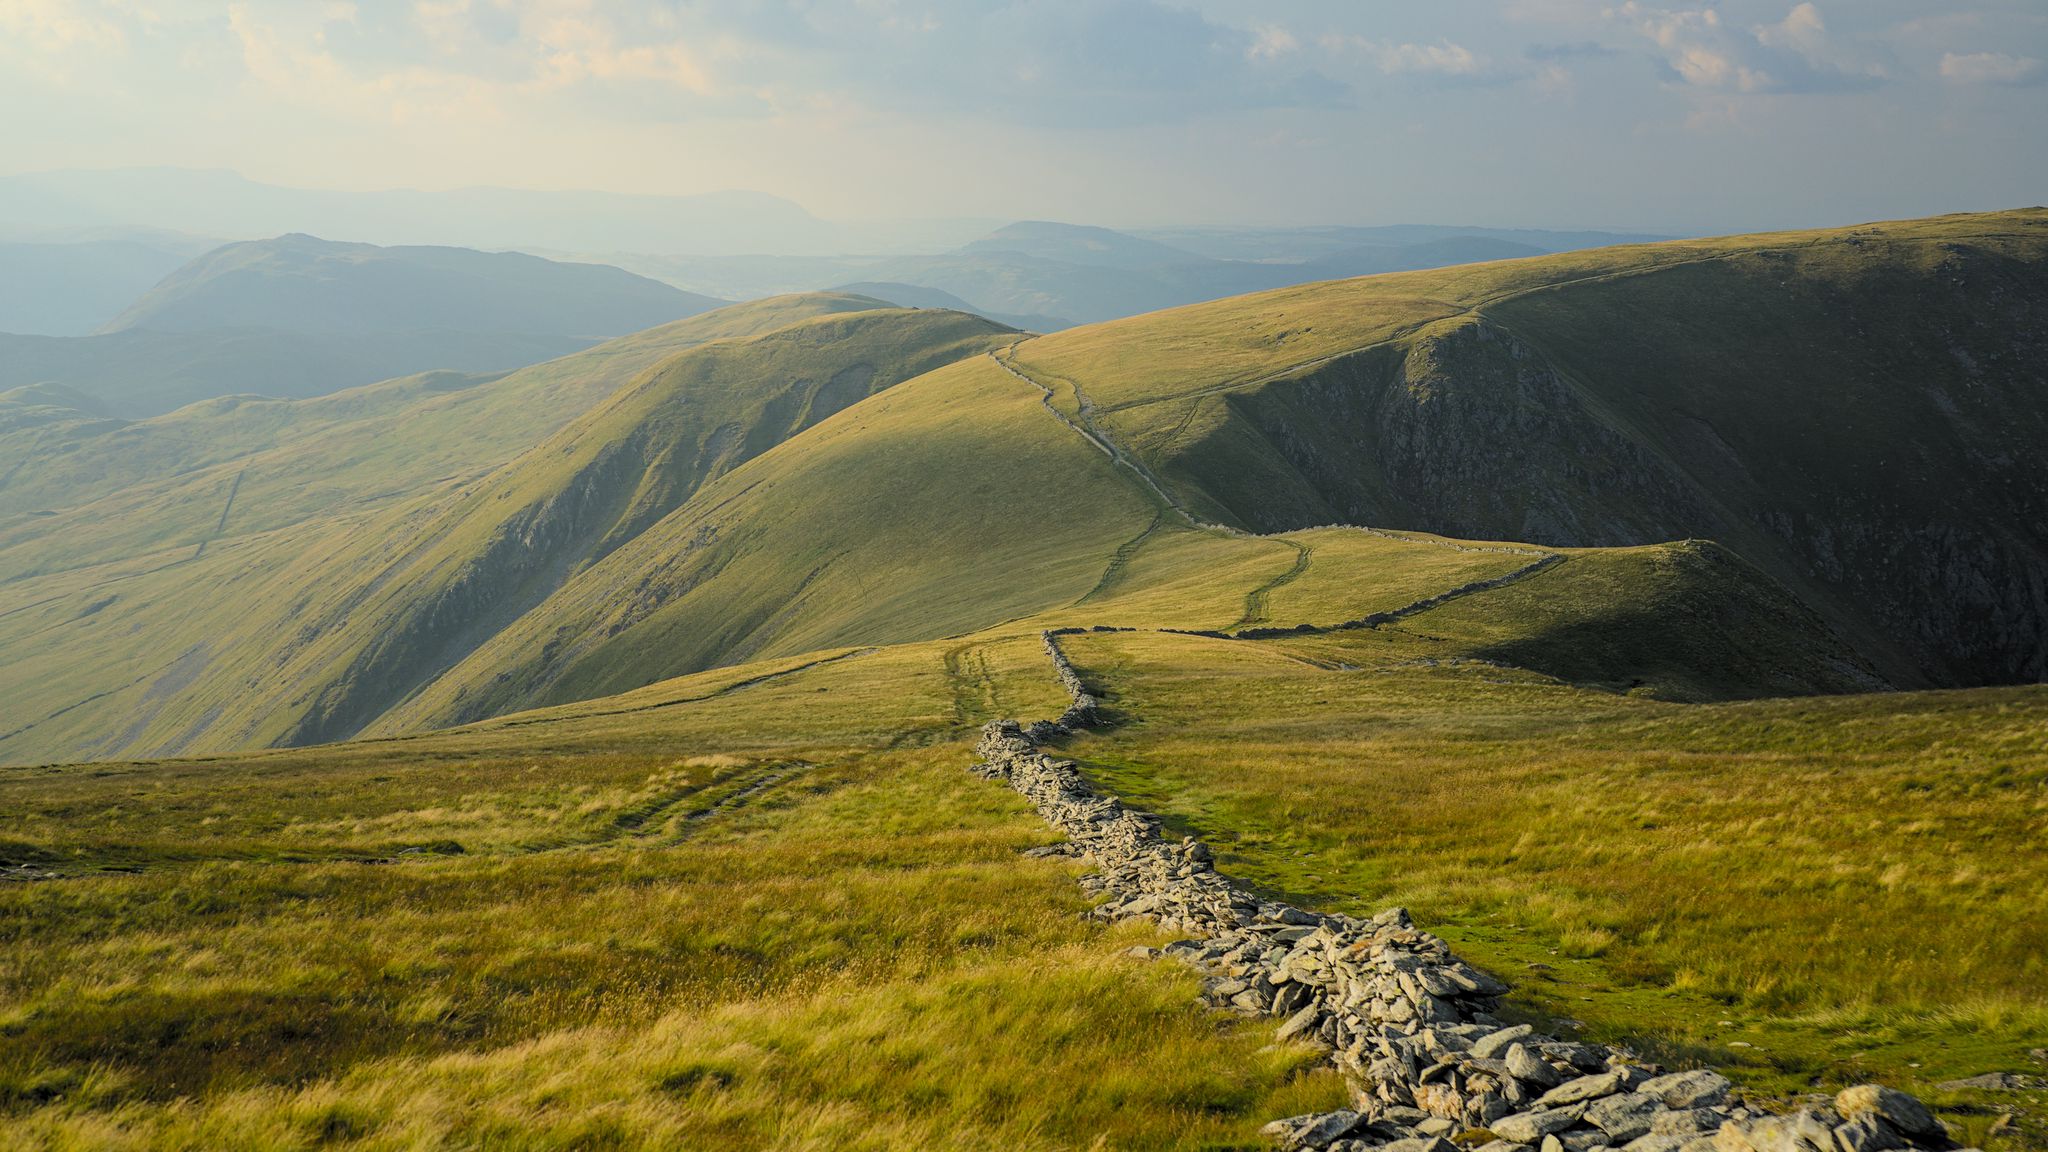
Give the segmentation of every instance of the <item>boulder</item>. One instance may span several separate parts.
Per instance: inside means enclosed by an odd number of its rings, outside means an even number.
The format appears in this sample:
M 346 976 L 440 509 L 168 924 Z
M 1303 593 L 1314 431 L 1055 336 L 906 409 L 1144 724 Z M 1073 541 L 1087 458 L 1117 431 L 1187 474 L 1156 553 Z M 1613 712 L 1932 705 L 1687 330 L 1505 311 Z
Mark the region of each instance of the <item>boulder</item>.
M 1712 1134 L 1723 1122 L 1725 1118 L 1710 1107 L 1660 1111 L 1653 1115 L 1651 1122 L 1651 1133 L 1655 1135 L 1669 1135 L 1685 1138 L 1701 1133 Z
M 1563 1081 L 1563 1076 L 1554 1067 L 1521 1044 L 1515 1044 L 1508 1047 L 1504 1062 L 1510 1074 L 1516 1079 L 1547 1090 L 1559 1086 Z
M 1645 1093 L 1633 1092 L 1609 1096 L 1598 1100 L 1587 1109 L 1584 1119 L 1607 1134 L 1610 1143 L 1618 1146 L 1650 1133 L 1653 1118 L 1665 1109 L 1658 1099 Z
M 1835 1140 L 1842 1152 L 1889 1152 L 1906 1147 L 1906 1143 L 1893 1128 L 1876 1114 L 1864 1114 L 1850 1119 L 1833 1129 Z
M 1637 1086 L 1636 1090 L 1655 1097 L 1668 1108 L 1681 1110 L 1711 1107 L 1722 1102 L 1727 1098 L 1731 1085 L 1726 1078 L 1710 1070 L 1700 1069 L 1675 1073 L 1649 1079 Z
M 1305 1124 L 1290 1129 L 1292 1143 L 1298 1147 L 1323 1149 L 1360 1127 L 1366 1122 L 1366 1118 L 1358 1112 L 1347 1110 L 1333 1112 L 1310 1117 Z
M 1866 1084 L 1845 1089 L 1836 1097 L 1835 1106 L 1845 1120 L 1853 1120 L 1864 1115 L 1876 1115 L 1901 1134 L 1913 1140 L 1947 1144 L 1947 1131 L 1921 1102 L 1909 1094 L 1876 1084 Z
M 1567 1130 L 1578 1122 L 1578 1118 L 1569 1111 L 1537 1111 L 1521 1113 L 1501 1118 L 1490 1125 L 1490 1130 L 1503 1139 L 1520 1144 L 1538 1144 L 1544 1136 Z
M 1536 1102 L 1539 1107 L 1556 1107 L 1594 1099 L 1613 1094 L 1621 1087 L 1623 1078 L 1618 1072 L 1608 1072 L 1584 1076 L 1568 1081 L 1544 1093 Z
M 1483 1036 L 1472 1043 L 1471 1052 L 1474 1056 L 1485 1058 L 1498 1058 L 1512 1045 L 1532 1035 L 1534 1031 L 1532 1026 L 1524 1024 L 1501 1029 Z

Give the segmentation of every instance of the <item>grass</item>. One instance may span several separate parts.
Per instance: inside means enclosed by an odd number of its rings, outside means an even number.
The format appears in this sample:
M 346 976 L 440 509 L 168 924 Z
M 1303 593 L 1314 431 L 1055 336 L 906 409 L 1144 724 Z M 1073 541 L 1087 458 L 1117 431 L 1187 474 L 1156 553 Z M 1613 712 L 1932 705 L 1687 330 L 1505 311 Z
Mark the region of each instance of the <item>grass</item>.
M 0 892 L 0 1092 L 10 1136 L 47 1147 L 604 1146 L 747 1143 L 778 1147 L 1253 1147 L 1262 1121 L 1342 1098 L 1312 1057 L 1196 1009 L 1185 972 L 1115 959 L 1140 933 L 1088 928 L 1070 864 L 1016 858 L 1049 833 L 1010 793 L 962 773 L 974 727 L 997 716 L 1044 717 L 1064 706 L 1035 636 L 1040 625 L 1097 611 L 1127 620 L 1238 615 L 1261 588 L 1270 611 L 1322 624 L 1528 559 L 1332 530 L 1278 542 L 1159 530 L 1137 505 L 1122 554 L 1131 587 L 1077 569 L 1069 607 L 956 639 L 792 655 L 423 736 L 197 761 L 0 771 L 1 854 L 68 877 Z M 2010 850 L 2048 832 L 2047 700 L 2036 690 L 1683 705 L 1586 686 L 1482 657 L 1519 618 L 1531 635 L 1609 633 L 1590 675 L 1715 650 L 1686 641 L 1685 611 L 1646 631 L 1611 592 L 1652 551 L 1579 553 L 1538 577 L 1463 598 L 1385 628 L 1236 641 L 1145 631 L 1069 636 L 1066 645 L 1119 721 L 1073 742 L 1093 773 L 1216 844 L 1229 871 L 1304 905 L 1365 911 L 1402 901 L 1467 954 L 1517 983 L 1517 1011 L 1641 1046 L 1665 1062 L 1721 1065 L 1767 1093 L 1877 1076 L 1913 1086 L 2019 1063 L 2044 1036 L 2040 862 Z M 2029 1120 L 1992 1147 L 2041 1147 Z
M 739 305 L 424 404 L 412 404 L 336 428 L 308 414 L 305 435 L 174 484 L 179 500 L 204 498 L 205 527 L 179 527 L 183 512 L 111 498 L 82 505 L 15 550 L 38 557 L 108 543 L 76 524 L 213 534 L 236 476 L 241 476 L 224 534 L 199 553 L 194 536 L 173 550 L 149 544 L 121 561 L 0 583 L 0 639 L 9 657 L 0 669 L 0 742 L 12 760 L 227 748 L 346 735 L 550 591 L 567 575 L 664 513 L 701 483 L 842 405 L 991 339 L 992 325 L 953 314 L 877 309 L 857 298 L 828 297 Z M 555 432 L 549 421 L 603 396 L 606 401 Z M 736 337 L 777 320 L 787 325 L 760 336 Z M 337 408 L 346 397 L 307 403 L 312 409 Z M 522 456 L 509 446 L 542 439 Z M 851 308 L 851 316 L 804 319 Z
M 2029 1050 L 2048 1044 L 2048 919 L 2037 896 L 2048 883 L 2040 856 L 2012 850 L 2048 834 L 2048 697 L 2039 689 L 1801 699 L 1685 706 L 1600 694 L 1485 665 L 1418 662 L 1428 642 L 1414 635 L 1344 634 L 1256 644 L 1141 633 L 1069 637 L 1067 651 L 1123 722 L 1071 745 L 1105 783 L 1216 843 L 1226 870 L 1312 906 L 1364 911 L 1400 902 L 1471 958 L 1509 977 L 1529 1012 L 1582 1021 L 1588 1035 L 1634 1043 L 1668 1062 L 1720 1064 L 1764 1092 L 1792 1092 L 1875 1077 L 1920 1087 L 1989 1070 L 2027 1071 Z M 2025 1147 L 2042 1147 L 2044 1132 L 2028 1127 Z
M 969 776 L 957 694 L 971 681 L 982 709 L 1027 710 L 1049 699 L 1026 636 L 962 648 L 978 673 L 950 675 L 947 646 L 892 650 L 742 678 L 712 673 L 590 710 L 516 718 L 445 735 L 212 761 L 9 771 L 0 781 L 11 836 L 0 853 L 57 867 L 68 879 L 0 888 L 0 1130 L 26 1147 L 664 1147 L 736 1143 L 779 1148 L 1016 1147 L 1254 1147 L 1265 1119 L 1338 1102 L 1341 1089 L 1313 1055 L 1201 1009 L 1185 970 L 1120 959 L 1121 947 L 1159 938 L 1086 924 L 1072 864 L 1017 859 L 1049 834 L 1013 794 Z M 869 729 L 918 738 L 892 752 L 862 741 Z M 741 796 L 763 774 L 780 782 Z
M 1332 522 L 1423 528 L 1466 537 L 1605 547 L 1694 537 L 1717 540 L 1795 591 L 1895 684 L 1914 687 L 2040 680 L 2039 609 L 2020 591 L 2044 562 L 2036 509 L 2048 490 L 2034 447 L 2048 435 L 2035 372 L 2041 350 L 2039 267 L 2048 254 L 2048 211 L 2027 210 L 1826 230 L 1625 247 L 1336 282 L 1241 297 L 1045 336 L 1018 346 L 1012 361 L 1054 390 L 1055 402 L 1123 446 L 1203 519 L 1267 533 Z
M 24 427 L 27 486 L 0 527 L 0 756 L 14 761 L 224 750 L 404 731 L 613 693 L 703 668 L 823 648 L 954 636 L 1077 603 L 1177 627 L 1288 626 L 1336 609 L 1373 545 L 1334 535 L 1300 553 L 1289 541 L 1213 546 L 1160 513 L 1156 497 L 1052 419 L 1030 387 L 984 362 L 953 363 L 819 421 L 818 394 L 863 392 L 844 371 L 930 368 L 929 344 L 905 335 L 897 360 L 788 335 L 860 326 L 817 316 L 874 307 L 858 297 L 797 297 L 733 307 L 490 382 L 427 396 L 418 382 L 302 405 L 184 413 L 120 428 Z M 1621 545 L 1691 536 L 1719 539 L 1820 613 L 1821 666 L 1744 668 L 1694 692 L 1791 691 L 1866 665 L 1896 684 L 2028 679 L 2036 608 L 2023 592 L 2042 549 L 2023 529 L 2043 488 L 2028 447 L 2046 436 L 2024 377 L 2043 215 L 2021 211 L 1842 230 L 1633 247 L 1290 288 L 1020 341 L 1010 354 L 1068 416 L 1111 435 L 1199 517 L 1268 531 L 1340 522 L 1433 529 L 1468 537 Z M 1589 669 L 1516 649 L 1495 657 L 1582 678 Z M 1420 570 L 1404 589 L 1384 582 L 1383 604 L 1436 578 Z M 680 368 L 638 375 L 685 347 Z M 1445 551 L 1446 570 L 1485 564 Z M 135 460 L 91 477 L 106 455 Z M 1855 651 L 1840 665 L 1830 629 Z

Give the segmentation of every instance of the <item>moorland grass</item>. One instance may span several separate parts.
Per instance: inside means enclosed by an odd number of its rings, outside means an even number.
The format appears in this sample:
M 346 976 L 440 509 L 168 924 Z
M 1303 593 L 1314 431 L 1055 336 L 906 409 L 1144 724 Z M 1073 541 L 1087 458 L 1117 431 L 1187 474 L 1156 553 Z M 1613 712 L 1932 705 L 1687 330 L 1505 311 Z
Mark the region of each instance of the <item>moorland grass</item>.
M 2040 688 L 1681 705 L 1587 691 L 1517 670 L 1437 660 L 1426 637 L 1392 631 L 1244 643 L 1146 633 L 1069 636 L 1066 649 L 1119 721 L 1068 746 L 1102 782 L 1215 842 L 1225 870 L 1310 906 L 1363 912 L 1402 903 L 1466 954 L 1508 977 L 1527 1011 L 1582 1021 L 1589 1035 L 1632 1042 L 1667 1060 L 1721 1065 L 1764 1091 L 1792 1091 L 1874 1077 L 1921 1087 L 1990 1070 L 2027 1071 L 2030 1050 L 2048 1044 L 2048 858 L 2019 848 L 2048 836 L 2048 700 Z

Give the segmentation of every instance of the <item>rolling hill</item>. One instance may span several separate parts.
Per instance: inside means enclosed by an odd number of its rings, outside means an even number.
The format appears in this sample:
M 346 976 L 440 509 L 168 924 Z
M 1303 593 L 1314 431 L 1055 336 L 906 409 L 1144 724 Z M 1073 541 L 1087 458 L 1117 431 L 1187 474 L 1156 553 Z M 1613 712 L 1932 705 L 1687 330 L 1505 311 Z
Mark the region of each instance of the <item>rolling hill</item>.
M 349 458 L 411 459 L 405 443 L 370 455 L 340 431 L 78 509 L 27 509 L 0 544 L 15 729 L 0 745 L 9 758 L 94 753 L 214 749 L 409 731 L 607 694 L 734 661 L 950 636 L 1119 594 L 1129 572 L 1243 574 L 1207 610 L 1138 613 L 1144 625 L 1213 630 L 1338 624 L 1368 612 L 1330 603 L 1296 620 L 1272 615 L 1318 563 L 1297 532 L 1333 522 L 1419 530 L 1561 553 L 1543 601 L 1511 635 L 1473 619 L 1445 636 L 1455 651 L 1613 690 L 1689 699 L 2034 679 L 2040 644 L 2040 464 L 2023 446 L 2040 438 L 2040 211 L 1621 249 L 1295 287 L 1030 339 L 944 312 L 852 312 L 697 350 L 637 381 L 585 381 L 574 360 L 396 406 L 385 419 L 436 444 L 460 443 L 522 376 L 589 399 L 580 416 L 492 427 L 490 447 L 350 471 Z M 1941 357 L 1906 355 L 1937 332 L 1952 333 Z M 527 453 L 492 477 L 483 461 Z M 138 679 L 134 635 L 151 639 Z
M 1393 903 L 1511 989 L 1499 1015 L 1573 1040 L 1537 1048 L 1567 1063 L 1609 1043 L 1634 1052 L 1598 1091 L 1633 1083 L 1642 1062 L 1727 1073 L 1746 1107 L 1788 1111 L 1869 1079 L 1925 1092 L 1955 1143 L 2013 1152 L 2044 1146 L 2029 1053 L 2048 1044 L 2048 860 L 2048 688 L 2032 685 L 1925 692 L 1874 689 L 1991 678 L 2042 629 L 2025 604 L 1985 595 L 2039 573 L 2041 305 L 2048 213 L 2041 210 L 1540 258 L 1298 287 L 1034 338 L 971 315 L 833 294 L 726 307 L 503 376 L 412 376 L 309 401 L 222 399 L 130 423 L 49 386 L 0 395 L 0 761 L 0 1038 L 0 1135 L 31 1147 L 1260 1147 L 1269 1121 L 1355 1105 L 1355 1083 L 1271 1015 L 1241 1020 L 1203 1007 L 1238 986 L 1179 964 L 1189 925 L 1108 920 L 1103 860 L 1078 861 L 1014 791 L 969 770 L 983 724 L 1059 716 L 1085 689 L 1095 722 L 1040 735 L 1104 801 L 1076 808 L 1158 829 L 1179 877 L 1210 861 L 1256 900 L 1291 903 L 1260 939 L 1328 939 L 1318 913 L 1370 917 Z M 1901 604 L 1996 622 L 1936 645 L 1887 614 Z M 1782 532 L 1825 513 L 1854 533 Z
M 612 268 L 551 262 L 524 255 L 445 248 L 379 248 L 289 236 L 223 247 L 184 264 L 89 337 L 0 336 L 0 390 L 39 384 L 58 384 L 89 399 L 95 408 L 130 419 L 160 415 L 196 401 L 235 394 L 300 399 L 428 370 L 504 372 L 568 354 L 598 341 L 703 312 L 720 303 Z
M 561 263 L 514 252 L 482 252 L 462 248 L 335 243 L 299 233 L 230 245 L 203 255 L 173 272 L 104 327 L 109 332 L 137 329 L 189 332 L 250 327 L 300 333 L 364 335 L 424 331 L 541 335 L 590 340 L 621 335 L 699 313 L 723 303 L 603 265 Z

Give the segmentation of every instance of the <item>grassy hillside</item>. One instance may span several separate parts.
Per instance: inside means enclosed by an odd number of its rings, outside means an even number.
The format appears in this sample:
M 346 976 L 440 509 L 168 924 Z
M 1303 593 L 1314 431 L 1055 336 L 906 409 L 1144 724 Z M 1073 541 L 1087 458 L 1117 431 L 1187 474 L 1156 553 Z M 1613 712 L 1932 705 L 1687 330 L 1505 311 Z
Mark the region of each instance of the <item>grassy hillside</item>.
M 362 592 L 337 605 L 317 648 L 346 666 L 321 673 L 323 685 L 284 737 L 291 744 L 352 735 L 590 568 L 622 548 L 644 546 L 643 535 L 708 484 L 840 410 L 938 366 L 978 354 L 1008 339 L 1008 330 L 962 312 L 877 310 L 805 322 L 748 340 L 718 343 L 672 358 L 438 511 L 420 535 L 431 542 L 361 580 Z M 702 549 L 718 535 L 716 526 L 694 529 L 679 551 Z
M 468 505 L 489 475 L 659 363 L 708 341 L 771 331 L 817 316 L 871 311 L 880 303 L 856 297 L 815 295 L 738 306 L 616 341 L 584 354 L 448 394 L 415 396 L 405 381 L 299 405 L 222 403 L 89 436 L 45 442 L 0 492 L 22 483 L 29 506 L 0 527 L 0 632 L 5 638 L 0 680 L 8 684 L 0 738 L 12 759 L 192 744 L 227 747 L 268 740 L 291 718 L 271 711 L 321 686 L 319 652 L 342 661 L 376 633 L 348 628 L 371 594 L 382 591 L 401 619 L 411 585 L 391 581 L 405 565 L 447 556 L 448 510 Z M 36 503 L 63 498 L 67 475 L 91 498 L 44 516 Z M 747 376 L 766 395 L 792 384 Z M 889 364 L 915 353 L 892 347 Z M 482 529 L 460 539 L 489 540 Z
M 548 334 L 426 332 L 389 333 L 371 342 L 348 336 L 242 328 L 207 332 L 128 331 L 77 337 L 0 335 L 0 389 L 53 384 L 78 393 L 95 410 L 128 419 L 144 419 L 209 399 L 242 394 L 290 400 L 315 397 L 429 369 L 500 373 L 588 348 L 592 340 Z
M 41 428 L 0 433 L 0 539 L 0 580 L 142 555 L 170 542 L 189 546 L 231 529 L 262 531 L 341 511 L 361 511 L 454 479 L 470 479 L 501 466 L 669 356 L 712 341 L 750 337 L 814 317 L 885 307 L 880 300 L 841 294 L 813 294 L 750 302 L 637 333 L 470 388 L 475 379 L 431 373 L 297 402 L 226 396 L 148 420 L 121 423 L 45 410 Z M 221 523 L 225 491 L 242 477 L 231 519 Z
M 1910 684 L 2032 680 L 2042 676 L 2048 472 L 2034 446 L 2048 437 L 2041 364 L 2048 363 L 2048 211 L 2036 210 L 1835 230 L 1616 249 L 1290 289 L 1057 334 L 1018 347 L 1011 362 L 1053 390 L 1062 409 L 1123 446 L 1185 503 L 1207 517 L 1263 532 L 1337 520 L 1560 545 L 1624 545 L 1688 537 L 1716 538 L 1810 600 L 1895 682 Z
M 1064 706 L 1030 620 L 931 644 L 807 652 L 428 736 L 196 761 L 0 770 L 1 857 L 63 878 L 0 888 L 0 1034 L 0 1132 L 63 1146 L 662 1146 L 739 1143 L 768 1147 L 1257 1147 L 1265 1119 L 1339 1102 L 1342 1088 L 1269 1031 L 1204 1014 L 1182 969 L 1121 959 L 1143 933 L 1085 925 L 1076 864 L 1016 857 L 1050 835 L 1010 792 L 966 775 L 974 727 L 995 716 L 1045 716 Z M 1230 872 L 1314 907 L 1371 909 L 1393 899 L 1517 985 L 1516 1016 L 1577 1019 L 1588 1036 L 1629 1039 L 1662 1059 L 1720 1065 L 1763 1095 L 1876 1076 L 1909 1086 L 2023 1063 L 2048 1036 L 2038 862 L 2009 848 L 2048 831 L 2047 697 L 2032 689 L 1685 706 L 1571 686 L 1549 676 L 1459 656 L 1522 616 L 1513 583 L 1385 627 L 1247 641 L 1136 630 L 1066 639 L 1116 722 L 1071 744 L 1090 771 L 1216 844 Z M 1297 537 L 1326 561 L 1363 560 L 1345 589 L 1308 590 L 1303 623 L 1469 582 L 1501 556 L 1347 531 Z M 1168 549 L 1257 548 L 1239 576 L 1176 597 L 1192 612 L 1272 581 L 1278 544 L 1170 531 L 1152 538 Z M 2034 1127 L 1987 1134 L 1991 1113 L 1950 1112 L 1966 1138 L 1995 1150 L 2041 1147 Z M 1208 564 L 1162 555 L 1157 574 L 1183 577 Z M 1110 596 L 1057 612 L 1083 621 Z
M 23 694 L 0 729 L 0 752 L 17 757 L 230 748 L 412 730 L 629 690 L 666 677 L 761 657 L 943 637 L 1080 605 L 1112 607 L 1147 626 L 1234 631 L 1339 623 L 1396 606 L 1323 617 L 1357 582 L 1341 548 L 1196 530 L 1186 517 L 1266 531 L 1347 522 L 1572 548 L 1706 538 L 1720 543 L 1574 558 L 1516 588 L 1542 590 L 1508 633 L 1467 632 L 1460 656 L 1521 666 L 1590 686 L 1698 700 L 2025 676 L 2041 631 L 2033 508 L 2048 479 L 2020 444 L 2046 419 L 2031 381 L 2042 212 L 1843 231 L 1667 244 L 1307 286 L 1023 340 L 992 358 L 945 313 L 898 313 L 861 344 L 858 317 L 690 361 L 711 368 L 638 382 L 548 446 L 523 397 L 619 386 L 566 360 L 551 383 L 524 375 L 395 408 L 384 423 L 280 446 L 280 466 L 231 461 L 46 517 L 27 509 L 0 561 L 25 577 L 0 590 L 0 631 L 17 657 L 1 674 Z M 1986 377 L 1965 396 L 1933 364 L 1865 356 L 1854 328 L 1867 316 L 1919 335 L 1984 303 L 1961 354 Z M 1633 332 L 1714 350 L 1668 387 L 1635 375 Z M 1547 351 L 1621 313 L 1636 310 L 1590 365 Z M 1857 440 L 1852 413 L 1895 408 L 1918 416 Z M 1793 531 L 1811 508 L 1839 509 L 1839 534 Z M 1758 388 L 1796 389 L 1806 409 L 1789 420 Z M 532 449 L 525 463 L 486 481 L 482 461 Z M 843 369 L 903 383 L 871 398 Z M 1924 463 L 1908 471 L 1869 457 L 1895 449 Z M 1907 316 L 1916 284 L 1936 303 Z M 1987 270 L 1942 280 L 1952 260 Z M 361 431 L 404 425 L 389 444 Z

